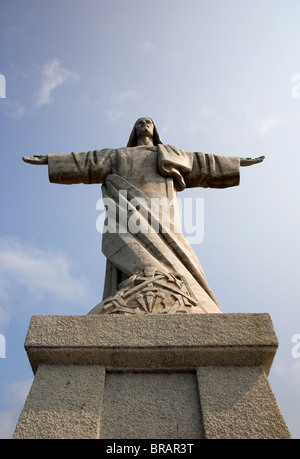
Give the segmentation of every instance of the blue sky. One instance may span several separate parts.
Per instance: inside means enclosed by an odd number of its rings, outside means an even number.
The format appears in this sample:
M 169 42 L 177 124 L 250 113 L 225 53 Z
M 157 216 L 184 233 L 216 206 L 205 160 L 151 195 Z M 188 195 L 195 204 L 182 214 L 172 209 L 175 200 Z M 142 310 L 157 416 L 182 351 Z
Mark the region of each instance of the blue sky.
M 204 198 L 204 240 L 193 246 L 214 292 L 224 312 L 270 312 L 280 344 L 270 375 L 271 385 L 294 438 L 300 438 L 300 359 L 297 352 L 292 353 L 294 336 L 300 334 L 299 281 L 299 218 L 300 88 L 297 83 L 300 72 L 300 38 L 299 25 L 300 5 L 298 0 L 154 0 L 150 2 L 133 0 L 2 0 L 0 7 L 0 73 L 6 79 L 6 98 L 0 98 L 0 157 L 2 174 L 1 187 L 0 282 L 0 333 L 6 340 L 6 358 L 0 358 L 0 438 L 11 437 L 33 377 L 23 345 L 31 316 L 35 314 L 85 314 L 101 299 L 104 276 L 105 259 L 101 253 L 101 235 L 95 230 L 99 211 L 95 208 L 102 191 L 98 185 L 55 185 L 48 182 L 47 167 L 26 165 L 21 159 L 22 155 L 64 153 L 125 146 L 136 118 L 143 116 L 153 117 L 163 141 L 191 151 L 246 157 L 267 156 L 263 164 L 241 169 L 241 186 L 225 190 L 193 189 L 183 191 L 186 198 Z

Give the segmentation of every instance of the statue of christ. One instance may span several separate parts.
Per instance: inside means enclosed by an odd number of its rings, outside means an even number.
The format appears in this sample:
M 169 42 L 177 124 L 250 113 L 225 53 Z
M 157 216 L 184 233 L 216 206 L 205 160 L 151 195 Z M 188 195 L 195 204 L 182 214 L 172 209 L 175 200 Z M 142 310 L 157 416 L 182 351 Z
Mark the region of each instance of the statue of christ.
M 126 314 L 165 313 L 220 313 L 221 309 L 208 284 L 202 268 L 193 250 L 182 233 L 177 206 L 177 193 L 191 187 L 225 188 L 239 185 L 240 175 L 240 168 L 263 162 L 264 156 L 253 159 L 198 153 L 193 153 L 162 143 L 156 127 L 151 118 L 146 117 L 136 120 L 126 148 L 111 148 L 79 153 L 39 155 L 22 158 L 27 164 L 48 165 L 50 182 L 61 184 L 102 184 L 103 198 L 115 204 L 114 220 L 116 224 L 112 225 L 103 233 L 102 250 L 107 260 L 103 299 L 90 313 L 121 313 Z M 164 214 L 159 207 L 150 204 L 162 199 L 172 203 L 173 209 L 169 217 L 169 225 L 165 225 Z M 129 220 L 134 215 L 140 226 L 140 232 L 130 228 Z

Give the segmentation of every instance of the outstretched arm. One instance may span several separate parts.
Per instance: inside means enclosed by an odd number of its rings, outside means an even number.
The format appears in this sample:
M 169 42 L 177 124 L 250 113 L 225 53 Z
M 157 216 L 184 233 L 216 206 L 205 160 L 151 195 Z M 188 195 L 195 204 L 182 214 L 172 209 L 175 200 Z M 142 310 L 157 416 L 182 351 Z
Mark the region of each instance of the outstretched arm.
M 261 156 L 257 158 L 240 158 L 240 166 L 243 167 L 251 166 L 251 165 L 260 163 L 261 162 L 265 159 L 265 156 Z
M 190 172 L 184 174 L 184 179 L 187 187 L 221 188 L 225 188 L 239 185 L 240 177 L 240 167 L 244 167 L 259 163 L 264 160 L 264 155 L 257 158 L 242 158 L 235 156 L 221 156 L 196 152 L 192 154 L 192 168 Z
M 48 165 L 49 180 L 53 183 L 68 184 L 83 183 L 87 184 L 96 183 L 103 183 L 107 174 L 111 173 L 111 166 L 110 149 L 105 149 L 79 153 L 42 155 L 35 155 L 32 157 L 23 157 L 23 160 L 27 163 L 37 165 Z

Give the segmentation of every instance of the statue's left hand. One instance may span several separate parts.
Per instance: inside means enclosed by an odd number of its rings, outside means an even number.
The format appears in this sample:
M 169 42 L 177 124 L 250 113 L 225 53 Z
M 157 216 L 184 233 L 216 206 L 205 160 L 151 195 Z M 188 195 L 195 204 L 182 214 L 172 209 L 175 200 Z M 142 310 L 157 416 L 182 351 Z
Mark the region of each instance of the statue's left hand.
M 240 158 L 240 166 L 244 167 L 254 165 L 252 164 L 257 164 L 261 162 L 265 159 L 265 156 L 261 156 L 257 158 Z
M 23 161 L 30 164 L 39 165 L 47 165 L 48 163 L 48 156 L 46 155 L 35 155 L 32 157 L 22 157 Z

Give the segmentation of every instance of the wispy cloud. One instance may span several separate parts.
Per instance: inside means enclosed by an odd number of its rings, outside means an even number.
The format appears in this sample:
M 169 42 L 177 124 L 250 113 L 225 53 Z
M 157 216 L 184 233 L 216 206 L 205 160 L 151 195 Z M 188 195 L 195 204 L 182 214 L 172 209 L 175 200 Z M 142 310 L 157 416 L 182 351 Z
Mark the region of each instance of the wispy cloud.
M 8 439 L 12 438 L 16 425 L 18 418 L 23 407 L 30 388 L 32 383 L 32 379 L 21 381 L 16 381 L 10 384 L 6 383 L 1 388 L 1 396 L 0 400 L 2 405 L 5 409 L 0 412 L 0 439 Z
M 234 111 L 232 107 L 226 108 L 222 111 L 203 106 L 198 106 L 190 120 L 188 128 L 188 132 L 193 135 L 202 133 L 206 131 L 213 132 L 223 139 L 232 139 L 236 138 L 237 129 L 245 136 L 250 133 L 260 137 L 266 138 L 273 135 L 276 130 L 284 123 L 284 119 L 276 114 L 272 114 L 264 116 L 260 116 L 258 108 L 252 103 L 248 103 Z
M 272 114 L 270 113 L 266 114 L 262 114 L 262 109 L 259 104 L 259 102 L 252 101 L 248 101 L 244 106 L 244 113 L 246 118 L 247 126 L 253 132 L 261 137 L 265 138 L 271 136 L 279 127 L 283 125 L 284 121 L 285 121 L 283 117 L 276 114 Z
M 53 92 L 59 87 L 72 81 L 77 81 L 79 78 L 78 74 L 70 71 L 62 65 L 61 61 L 57 58 L 53 58 L 42 66 L 38 66 L 37 79 L 35 80 L 35 90 L 31 95 L 26 90 L 18 99 L 11 96 L 2 101 L 1 108 L 6 115 L 14 119 L 21 119 L 26 115 L 35 114 L 37 110 L 46 105 L 52 104 L 54 101 Z M 33 75 L 22 73 L 20 69 L 15 69 L 15 74 L 19 75 L 22 79 L 22 86 L 27 79 L 33 80 Z M 12 88 L 10 95 L 13 91 L 13 90 Z
M 42 79 L 40 89 L 37 95 L 36 107 L 39 107 L 43 105 L 50 104 L 53 102 L 51 96 L 53 91 L 58 87 L 70 80 L 78 80 L 78 75 L 71 72 L 62 66 L 59 59 L 56 58 L 45 64 L 42 70 Z
M 213 109 L 208 107 L 203 106 L 199 106 L 196 110 L 194 116 L 192 117 L 188 127 L 188 132 L 193 135 L 193 134 L 197 134 L 203 131 L 209 131 L 213 128 L 219 127 L 223 125 L 223 120 L 221 115 Z
M 283 121 L 280 117 L 276 116 L 271 116 L 269 117 L 268 117 L 256 120 L 255 124 L 258 131 L 261 136 L 265 137 L 271 135 L 276 129 L 282 125 Z
M 2 237 L 0 240 L 0 328 L 1 330 L 8 325 L 12 313 L 11 302 L 14 297 L 14 305 L 18 304 L 17 297 L 21 297 L 26 301 L 41 305 L 44 303 L 45 299 L 51 299 L 58 309 L 58 305 L 65 307 L 71 304 L 73 308 L 83 305 L 87 302 L 93 307 L 93 301 L 96 301 L 88 281 L 80 274 L 74 274 L 74 266 L 62 252 L 41 250 L 31 244 L 25 243 L 13 237 Z M 19 309 L 18 314 L 23 313 Z
M 107 111 L 107 115 L 109 119 L 115 122 L 121 119 L 125 119 L 130 118 L 129 115 L 130 110 L 133 104 L 135 104 L 138 99 L 138 93 L 134 90 L 127 90 L 117 94 L 116 94 L 111 97 L 109 109 L 108 107 Z
M 32 243 L 22 241 L 15 237 L 0 237 L 0 332 L 4 334 L 12 318 L 19 317 L 24 318 L 33 313 L 45 314 L 63 314 L 67 313 L 78 314 L 85 314 L 95 305 L 98 300 L 88 281 L 80 272 L 74 261 L 69 260 L 63 252 L 50 250 L 42 250 Z M 30 387 L 32 379 L 21 381 L 7 382 L 0 386 L 0 438 L 11 438 L 14 432 L 16 424 Z
M 5 114 L 9 117 L 13 119 L 20 119 L 26 114 L 28 110 L 23 103 L 17 101 L 13 101 L 9 99 L 6 99 L 4 104 L 2 104 L 2 108 Z
M 140 42 L 139 49 L 145 54 L 153 54 L 155 50 L 155 46 L 152 41 L 148 40 L 141 43 Z

